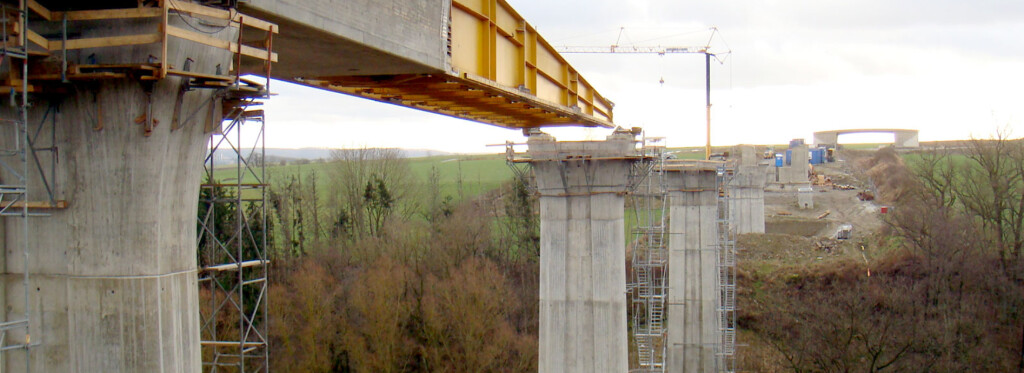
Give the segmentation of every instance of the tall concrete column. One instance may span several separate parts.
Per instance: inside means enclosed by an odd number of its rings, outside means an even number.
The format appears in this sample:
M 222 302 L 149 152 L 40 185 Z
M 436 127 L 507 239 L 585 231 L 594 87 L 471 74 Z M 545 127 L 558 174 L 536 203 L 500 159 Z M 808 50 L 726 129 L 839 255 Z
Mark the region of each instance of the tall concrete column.
M 733 176 L 729 186 L 729 215 L 732 223 L 738 233 L 765 233 L 764 212 L 764 201 L 765 171 L 759 164 L 759 159 L 753 145 L 740 145 L 737 152 L 740 156 Z
M 791 148 L 791 163 L 786 167 L 787 177 L 785 183 L 801 185 L 809 183 L 808 179 L 809 159 L 809 149 L 807 145 L 799 145 Z
M 546 373 L 626 372 L 628 368 L 624 216 L 624 196 L 631 164 L 636 158 L 633 135 L 627 132 L 616 132 L 605 141 L 557 142 L 550 135 L 538 134 L 529 137 L 528 146 L 539 193 L 541 215 L 539 372 Z
M 198 372 L 201 368 L 196 248 L 197 204 L 208 121 L 219 125 L 221 107 L 210 90 L 196 89 L 179 96 L 180 79 L 174 77 L 147 83 L 131 78 L 73 82 L 64 86 L 65 93 L 34 98 L 28 121 L 33 128 L 44 120 L 53 122 L 58 159 L 54 166 L 43 157 L 43 171 L 56 166 L 55 198 L 68 201 L 67 209 L 47 211 L 50 216 L 30 218 L 28 268 L 30 279 L 31 340 L 33 344 L 29 364 L 33 372 Z M 7 320 L 20 318 L 25 309 L 22 282 L 22 239 L 20 218 L 4 218 L 4 312 Z M 180 68 L 191 58 L 191 71 L 205 74 L 226 73 L 231 65 L 231 52 L 171 37 L 168 49 L 168 63 Z M 162 53 L 159 43 L 139 46 L 75 50 L 68 54 L 72 64 L 138 64 Z M 74 31 L 82 38 L 139 34 L 156 28 L 157 19 L 141 19 Z M 23 371 L 26 364 L 23 354 L 6 352 L 3 371 Z M 38 173 L 30 175 L 34 201 L 46 200 Z M 228 27 L 209 36 L 236 41 L 236 29 Z M 171 129 L 175 105 L 181 102 L 181 128 Z M 143 124 L 149 111 L 156 126 L 149 136 L 144 135 Z M 17 111 L 5 105 L 0 111 L 2 118 L 14 118 Z M 39 138 L 48 138 L 51 134 L 46 125 Z M 15 180 L 9 172 L 3 171 L 2 180 Z M 13 135 L 1 138 L 9 149 Z M 23 340 L 24 335 L 6 335 Z
M 669 283 L 667 317 L 668 322 L 666 372 L 715 372 L 715 348 L 720 343 L 718 318 L 719 288 L 717 261 L 717 249 L 718 189 L 716 177 L 717 162 L 698 162 L 679 167 L 666 165 L 666 186 L 670 195 L 669 228 Z

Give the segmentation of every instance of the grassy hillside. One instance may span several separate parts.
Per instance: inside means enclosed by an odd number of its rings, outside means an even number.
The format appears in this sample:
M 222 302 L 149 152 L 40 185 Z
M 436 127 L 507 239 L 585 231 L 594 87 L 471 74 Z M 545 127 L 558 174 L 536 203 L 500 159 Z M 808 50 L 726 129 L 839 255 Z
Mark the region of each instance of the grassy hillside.
M 433 168 L 437 169 L 442 195 L 449 195 L 456 196 L 462 194 L 468 198 L 494 189 L 513 178 L 514 174 L 507 165 L 503 154 L 493 154 L 489 155 L 450 155 L 410 159 L 410 167 L 418 180 L 427 183 Z
M 415 180 L 422 185 L 427 186 L 432 169 L 437 169 L 441 194 L 457 197 L 461 194 L 463 198 L 469 198 L 496 188 L 514 176 L 506 164 L 503 153 L 489 155 L 448 155 L 407 159 L 408 163 Z M 267 165 L 267 179 L 271 185 L 292 176 L 300 176 L 304 178 L 314 172 L 319 175 L 317 189 L 323 191 L 330 191 L 332 168 L 337 167 L 337 163 L 332 161 L 327 162 L 293 163 L 282 165 Z M 233 166 L 218 167 L 213 177 L 222 182 L 234 182 L 237 178 L 237 169 Z M 245 174 L 242 181 L 248 183 L 255 182 L 255 178 L 250 174 Z

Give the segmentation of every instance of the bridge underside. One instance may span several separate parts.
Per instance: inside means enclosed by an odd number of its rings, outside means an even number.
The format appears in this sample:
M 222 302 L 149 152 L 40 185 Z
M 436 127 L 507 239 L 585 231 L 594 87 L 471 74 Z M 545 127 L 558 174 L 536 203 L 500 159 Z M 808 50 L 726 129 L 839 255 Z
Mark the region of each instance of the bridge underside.
M 468 1 L 464 0 L 437 0 L 393 1 L 389 7 L 314 2 L 289 4 L 268 0 L 251 0 L 239 6 L 244 12 L 280 25 L 280 34 L 275 35 L 273 47 L 280 56 L 271 73 L 274 78 L 299 84 L 463 119 L 509 128 L 576 125 L 594 127 L 612 127 L 612 103 L 603 97 L 503 0 Z M 363 24 L 359 31 L 342 22 Z M 248 71 L 260 71 L 261 66 L 243 66 Z
M 406 107 L 509 128 L 529 128 L 545 126 L 577 125 L 611 127 L 609 122 L 533 97 L 481 79 L 463 78 L 445 74 L 401 75 L 339 77 L 301 80 L 302 84 Z
M 838 146 L 838 137 L 845 134 L 866 133 L 890 133 L 894 135 L 894 146 L 898 148 L 919 148 L 919 130 L 907 129 L 852 129 L 848 130 L 819 131 L 814 133 L 814 144 L 817 146 Z

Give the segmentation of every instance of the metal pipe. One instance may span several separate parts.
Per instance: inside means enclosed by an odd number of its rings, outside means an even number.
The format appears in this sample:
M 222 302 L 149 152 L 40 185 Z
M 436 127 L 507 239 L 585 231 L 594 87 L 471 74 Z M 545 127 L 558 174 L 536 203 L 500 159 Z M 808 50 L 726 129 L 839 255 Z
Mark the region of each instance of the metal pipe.
M 67 62 L 67 23 L 68 19 L 67 12 L 63 12 L 62 23 L 62 56 L 61 81 L 64 83 L 68 83 L 66 72 L 68 67 Z
M 706 51 L 705 50 L 706 84 L 706 134 L 705 159 L 710 160 L 711 158 L 711 101 L 710 97 L 711 87 L 710 78 L 711 80 L 710 71 L 710 61 L 712 54 Z
M 22 207 L 23 219 L 23 263 L 24 317 L 26 321 L 25 348 L 25 357 L 26 361 L 25 368 L 26 373 L 31 372 L 31 352 L 29 347 L 31 343 L 30 301 L 29 290 L 30 286 L 29 269 L 29 249 L 28 243 L 30 235 L 28 202 L 29 198 L 29 174 L 28 147 L 30 136 L 28 129 L 28 48 L 27 44 L 28 16 L 27 0 L 21 0 L 19 5 L 22 18 L 22 29 L 20 33 L 21 43 L 24 53 L 22 64 L 22 73 L 21 120 L 21 124 L 25 142 L 22 156 L 25 188 L 23 196 L 25 203 Z

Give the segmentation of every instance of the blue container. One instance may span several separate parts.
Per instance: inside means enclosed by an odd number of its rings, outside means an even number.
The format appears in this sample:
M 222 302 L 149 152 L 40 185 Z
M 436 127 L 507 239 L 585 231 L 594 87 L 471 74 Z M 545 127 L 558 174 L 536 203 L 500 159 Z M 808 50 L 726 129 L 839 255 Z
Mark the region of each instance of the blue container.
M 810 163 L 815 165 L 823 163 L 824 153 L 822 148 L 814 148 L 816 149 L 811 149 L 810 154 L 810 160 L 809 158 Z
M 787 166 L 792 164 L 792 149 L 787 149 L 785 153 L 785 163 Z
M 784 155 L 782 154 L 777 154 L 779 153 L 775 154 L 775 166 L 778 167 L 783 167 L 784 161 Z

